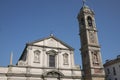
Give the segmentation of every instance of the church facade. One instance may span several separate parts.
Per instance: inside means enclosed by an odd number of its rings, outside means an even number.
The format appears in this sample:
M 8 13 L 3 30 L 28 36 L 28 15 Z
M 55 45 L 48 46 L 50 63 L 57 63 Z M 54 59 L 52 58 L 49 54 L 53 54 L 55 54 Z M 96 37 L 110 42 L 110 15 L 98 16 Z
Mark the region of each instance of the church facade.
M 23 51 L 23 52 L 16 65 L 12 65 L 12 57 L 11 60 L 11 64 L 7 67 L 0 67 L 0 80 L 105 80 L 104 68 L 103 67 L 100 50 L 99 41 L 98 43 L 97 29 L 95 24 L 94 13 L 88 6 L 84 5 L 83 5 L 78 15 L 78 19 L 80 32 L 81 46 L 82 63 L 83 69 L 81 70 L 79 66 L 74 64 L 74 49 L 70 46 L 68 45 L 64 42 L 57 38 L 53 35 L 52 34 L 48 37 L 38 40 L 28 43 L 27 43 L 25 48 Z
M 74 49 L 52 35 L 49 36 L 49 37 L 39 40 L 29 43 L 27 43 L 25 48 L 16 66 L 10 65 L 8 66 L 10 67 L 2 68 L 1 66 L 0 71 L 0 80 L 81 80 L 82 76 L 81 77 L 81 72 L 80 67 L 75 65 L 74 62 Z

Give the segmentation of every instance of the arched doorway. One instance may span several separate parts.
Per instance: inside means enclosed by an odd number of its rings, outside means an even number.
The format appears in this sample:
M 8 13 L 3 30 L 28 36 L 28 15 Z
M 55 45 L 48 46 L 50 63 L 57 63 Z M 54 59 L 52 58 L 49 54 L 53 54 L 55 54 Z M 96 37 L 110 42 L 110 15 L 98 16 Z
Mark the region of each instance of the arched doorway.
M 43 80 L 62 80 L 60 79 L 64 76 L 61 72 L 57 71 L 50 71 L 43 74 Z

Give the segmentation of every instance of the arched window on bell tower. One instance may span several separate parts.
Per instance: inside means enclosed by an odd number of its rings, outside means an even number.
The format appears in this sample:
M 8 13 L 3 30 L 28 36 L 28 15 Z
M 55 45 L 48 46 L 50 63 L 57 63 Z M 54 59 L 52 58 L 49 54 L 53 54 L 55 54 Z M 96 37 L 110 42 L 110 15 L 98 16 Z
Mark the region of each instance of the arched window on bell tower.
M 92 19 L 89 15 L 87 18 L 88 26 L 91 27 L 93 26 Z

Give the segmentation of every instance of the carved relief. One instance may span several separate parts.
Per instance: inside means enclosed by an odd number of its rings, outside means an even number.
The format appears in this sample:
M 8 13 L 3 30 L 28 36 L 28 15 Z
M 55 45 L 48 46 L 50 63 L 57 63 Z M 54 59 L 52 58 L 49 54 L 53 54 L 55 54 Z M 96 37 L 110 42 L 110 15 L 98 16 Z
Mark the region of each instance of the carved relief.
M 28 64 L 24 61 L 20 60 L 18 63 L 19 66 L 26 66 Z
M 103 70 L 101 69 L 94 69 L 94 72 L 97 73 L 102 73 Z
M 90 43 L 96 43 L 95 34 L 94 36 L 94 31 L 90 31 L 89 34 Z
M 48 46 L 55 47 L 56 47 L 56 41 L 55 43 L 54 39 L 51 38 L 48 43 L 50 45 Z

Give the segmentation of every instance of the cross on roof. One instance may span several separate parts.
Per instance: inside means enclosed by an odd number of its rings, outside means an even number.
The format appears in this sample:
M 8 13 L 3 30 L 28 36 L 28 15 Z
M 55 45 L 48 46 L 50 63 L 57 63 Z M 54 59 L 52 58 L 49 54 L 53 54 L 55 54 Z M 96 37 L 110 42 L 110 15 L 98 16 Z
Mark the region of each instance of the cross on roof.
M 87 0 L 82 0 L 83 4 L 83 7 L 85 5 L 86 1 Z

